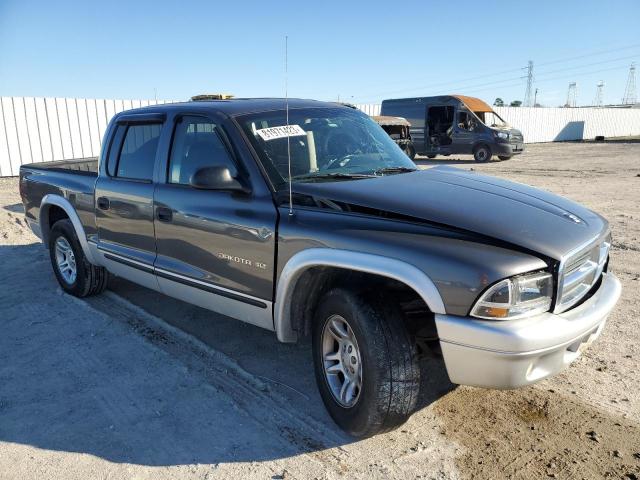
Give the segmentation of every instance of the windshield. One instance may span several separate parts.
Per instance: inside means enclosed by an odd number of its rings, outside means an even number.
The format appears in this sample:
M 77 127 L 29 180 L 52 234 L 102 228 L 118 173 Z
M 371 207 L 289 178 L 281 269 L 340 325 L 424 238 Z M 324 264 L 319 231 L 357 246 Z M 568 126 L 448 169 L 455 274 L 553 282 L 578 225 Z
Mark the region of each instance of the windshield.
M 416 169 L 415 165 L 379 125 L 362 112 L 345 108 L 310 108 L 289 110 L 289 128 L 286 127 L 286 114 L 284 110 L 240 116 L 237 120 L 258 154 L 272 182 L 278 190 L 289 180 L 288 149 L 291 157 L 291 182 L 334 181 L 397 173 Z
M 495 128 L 505 128 L 509 126 L 498 114 L 492 111 L 493 112 L 474 112 L 483 123 L 487 126 Z

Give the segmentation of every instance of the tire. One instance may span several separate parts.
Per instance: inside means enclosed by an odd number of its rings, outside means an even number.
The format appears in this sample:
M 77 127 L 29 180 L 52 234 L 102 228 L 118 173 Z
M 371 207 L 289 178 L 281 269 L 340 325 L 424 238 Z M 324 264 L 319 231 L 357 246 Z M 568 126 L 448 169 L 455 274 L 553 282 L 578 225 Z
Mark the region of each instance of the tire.
M 52 266 L 55 275 L 62 289 L 67 293 L 80 298 L 101 293 L 106 289 L 108 280 L 108 273 L 104 267 L 95 266 L 89 263 L 84 254 L 78 240 L 71 221 L 67 219 L 56 221 L 52 228 L 49 237 L 49 249 Z M 72 268 L 63 268 L 59 265 L 65 262 Z M 75 274 L 73 274 L 73 266 L 75 266 Z
M 416 155 L 415 148 L 411 145 L 406 145 L 404 149 L 403 150 L 408 157 L 412 160 L 414 160 Z
M 428 153 L 427 158 L 432 159 L 436 158 L 437 155 L 433 154 L 429 154 Z
M 488 162 L 491 158 L 492 154 L 491 150 L 488 146 L 484 144 L 479 144 L 481 145 L 476 146 L 473 152 L 474 157 L 475 161 L 479 163 L 483 163 Z
M 324 295 L 316 312 L 312 329 L 312 340 L 315 374 L 320 394 L 329 413 L 338 426 L 351 435 L 360 438 L 391 430 L 404 423 L 415 409 L 420 386 L 420 374 L 417 356 L 417 348 L 405 326 L 402 313 L 396 305 L 377 296 L 365 296 L 346 289 L 336 288 Z M 344 399 L 339 399 L 337 384 L 347 378 L 344 373 L 326 374 L 325 367 L 331 362 L 346 363 L 335 359 L 324 362 L 328 351 L 342 352 L 347 364 L 352 365 L 360 372 L 360 388 L 354 387 L 352 397 L 348 397 L 349 387 Z M 356 341 L 341 344 L 327 330 L 337 322 L 341 324 L 343 320 L 349 326 L 345 329 Z M 354 345 L 354 351 L 359 358 L 354 362 L 349 350 L 342 350 L 341 346 Z
M 513 157 L 511 156 L 498 156 L 498 157 L 501 161 L 505 161 L 510 159 Z

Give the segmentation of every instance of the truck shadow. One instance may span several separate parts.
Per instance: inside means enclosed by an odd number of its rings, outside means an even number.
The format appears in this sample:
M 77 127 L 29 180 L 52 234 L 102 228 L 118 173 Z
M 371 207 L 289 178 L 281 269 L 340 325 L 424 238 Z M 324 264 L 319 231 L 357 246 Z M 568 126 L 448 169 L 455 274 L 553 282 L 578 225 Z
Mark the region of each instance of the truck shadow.
M 110 293 L 82 301 L 61 293 L 51 271 L 47 250 L 38 244 L 0 247 L 0 278 L 11 281 L 1 289 L 0 342 L 0 441 L 32 446 L 52 451 L 90 454 L 112 462 L 156 466 L 258 462 L 317 452 L 355 442 L 337 428 L 325 410 L 315 385 L 310 344 L 291 345 L 278 343 L 273 333 L 200 309 L 120 279 L 112 280 Z M 424 360 L 425 378 L 419 399 L 419 408 L 423 408 L 453 389 L 439 359 Z M 211 352 L 187 348 L 193 340 L 179 340 L 185 335 L 172 333 L 162 321 L 204 343 Z
M 6 205 L 2 208 L 10 212 L 19 213 L 24 213 L 24 205 L 21 203 L 16 203 L 18 204 Z

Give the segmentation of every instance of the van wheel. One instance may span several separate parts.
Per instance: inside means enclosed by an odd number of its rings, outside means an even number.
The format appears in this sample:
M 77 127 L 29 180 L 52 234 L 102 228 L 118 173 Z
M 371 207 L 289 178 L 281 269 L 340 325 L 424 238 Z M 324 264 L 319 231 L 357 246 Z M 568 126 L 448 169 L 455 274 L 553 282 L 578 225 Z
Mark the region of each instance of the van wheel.
M 420 376 L 416 346 L 405 326 L 402 311 L 389 299 L 360 295 L 350 290 L 336 288 L 323 295 L 314 319 L 312 344 L 316 379 L 320 393 L 327 410 L 338 426 L 355 437 L 366 437 L 395 428 L 405 422 L 415 408 L 420 384 Z
M 486 145 L 482 144 L 476 147 L 473 152 L 475 161 L 481 163 L 489 161 L 492 155 L 490 148 Z
M 432 159 L 436 158 L 437 155 L 433 154 L 429 154 L 428 153 L 427 158 Z
M 498 156 L 498 157 L 501 161 L 505 161 L 510 159 L 513 157 L 511 156 Z
M 61 287 L 65 292 L 80 298 L 100 293 L 106 289 L 108 277 L 108 273 L 104 267 L 95 266 L 89 263 L 84 254 L 77 238 L 71 221 L 67 219 L 57 221 L 53 226 L 49 236 L 49 249 L 52 266 L 56 277 Z
M 406 155 L 413 161 L 416 155 L 415 148 L 411 145 L 405 145 L 404 149 L 403 149 Z

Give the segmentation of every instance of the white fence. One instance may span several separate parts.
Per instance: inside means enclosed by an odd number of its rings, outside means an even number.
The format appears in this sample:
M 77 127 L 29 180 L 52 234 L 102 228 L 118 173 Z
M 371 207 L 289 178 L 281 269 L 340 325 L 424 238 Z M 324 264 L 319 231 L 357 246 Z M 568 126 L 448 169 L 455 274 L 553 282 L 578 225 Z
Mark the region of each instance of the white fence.
M 100 144 L 108 123 L 115 113 L 132 108 L 168 102 L 163 100 L 117 100 L 58 98 L 0 97 L 0 176 L 14 176 L 18 174 L 20 165 L 37 162 L 96 156 L 99 154 Z
M 123 110 L 160 103 L 169 103 L 164 100 L 112 100 L 60 98 L 0 97 L 0 176 L 17 176 L 20 165 L 35 162 L 97 156 L 107 124 L 114 114 Z M 590 139 L 598 135 L 609 137 L 640 136 L 640 108 L 549 108 L 495 107 L 496 112 L 509 123 L 522 131 L 527 143 Z M 370 115 L 379 115 L 380 104 L 361 104 L 356 107 Z
M 609 137 L 640 136 L 640 108 L 537 108 L 515 107 L 494 107 L 495 111 L 507 122 L 514 127 L 522 131 L 526 143 L 537 143 L 561 141 L 593 139 L 599 135 Z M 355 106 L 369 115 L 380 115 L 380 104 L 359 104 Z
M 615 137 L 636 136 L 640 135 L 640 108 L 545 108 L 495 107 L 495 112 L 511 125 L 522 131 L 526 143 L 537 143 L 559 141 L 594 139 L 596 136 Z

